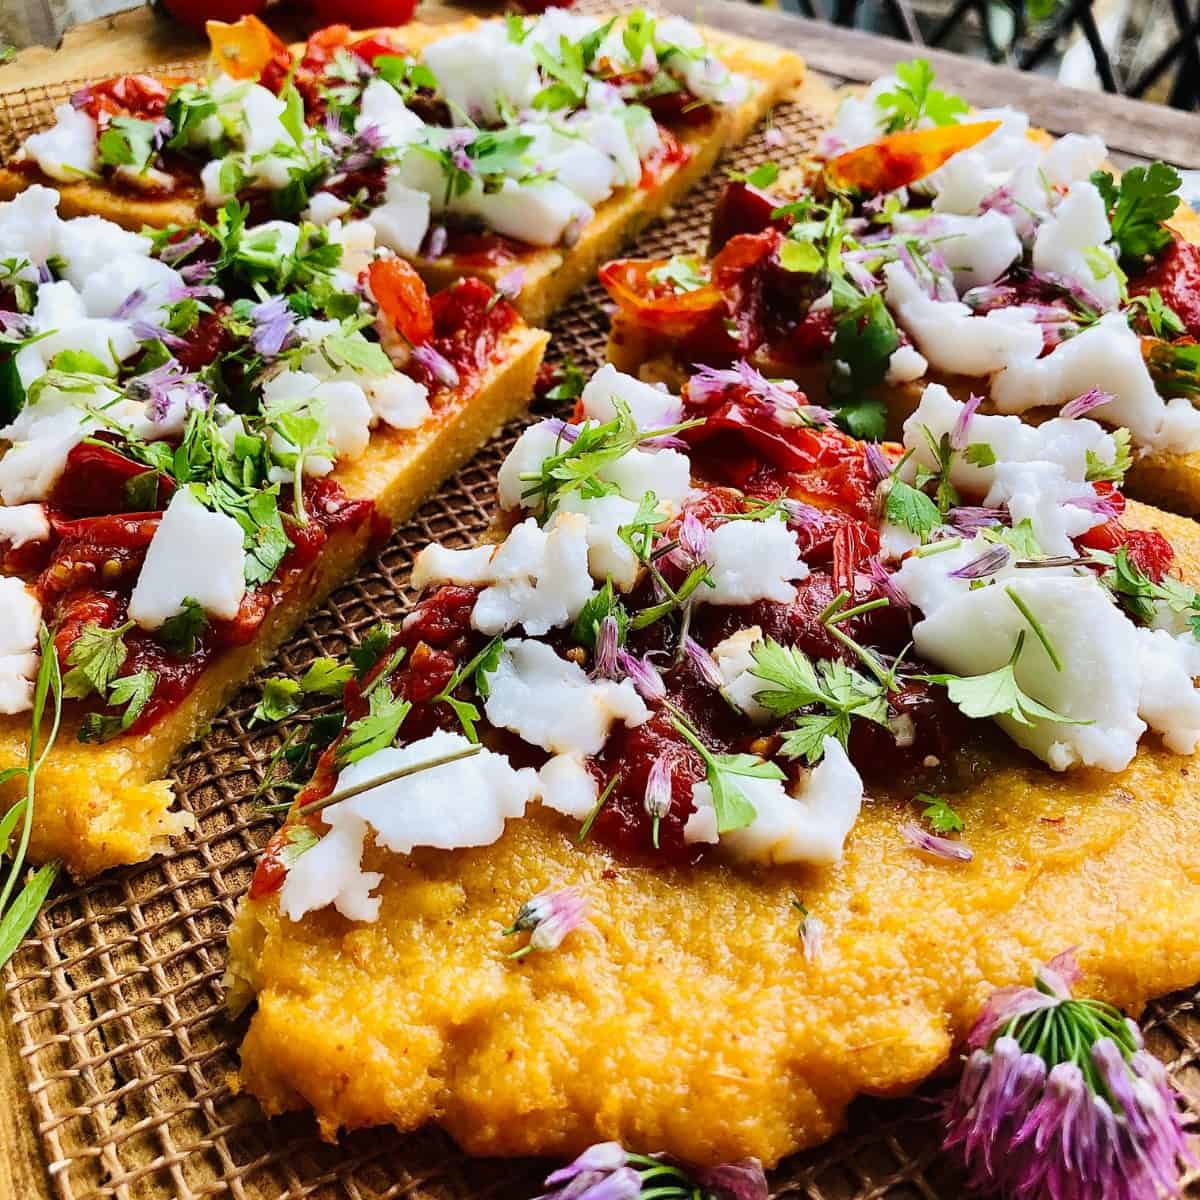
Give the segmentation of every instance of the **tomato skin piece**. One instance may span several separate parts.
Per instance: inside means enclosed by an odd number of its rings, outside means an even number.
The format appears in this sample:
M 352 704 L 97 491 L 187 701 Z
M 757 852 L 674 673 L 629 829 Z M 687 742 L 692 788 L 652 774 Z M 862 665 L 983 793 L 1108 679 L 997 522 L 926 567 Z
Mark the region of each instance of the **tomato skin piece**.
M 427 288 L 417 272 L 403 259 L 394 258 L 377 260 L 370 265 L 367 272 L 370 290 L 384 316 L 412 346 L 424 345 L 433 335 L 434 327 L 432 306 Z
M 620 310 L 639 325 L 670 338 L 686 337 L 701 328 L 710 317 L 721 310 L 722 298 L 718 289 L 710 283 L 692 291 L 676 293 L 667 285 L 656 284 L 651 278 L 651 272 L 665 264 L 667 260 L 643 259 L 617 259 L 604 264 L 599 271 L 599 280 Z
M 994 120 L 898 132 L 838 155 L 826 164 L 826 176 L 837 186 L 872 193 L 889 192 L 923 179 L 941 166 L 952 156 L 977 144 L 999 128 L 1001 122 Z
M 190 0 L 170 0 L 184 13 L 195 13 L 198 22 L 193 28 L 202 29 L 208 34 L 213 56 L 218 66 L 234 79 L 257 79 L 265 73 L 269 64 L 282 60 L 285 73 L 291 62 L 291 56 L 285 44 L 256 14 L 266 8 L 265 0 L 226 0 L 230 10 L 221 15 L 238 16 L 232 24 L 222 21 L 214 14 L 212 5 L 195 3 Z M 172 13 L 185 23 L 189 23 L 186 17 Z M 195 10 L 201 8 L 205 10 L 202 15 Z

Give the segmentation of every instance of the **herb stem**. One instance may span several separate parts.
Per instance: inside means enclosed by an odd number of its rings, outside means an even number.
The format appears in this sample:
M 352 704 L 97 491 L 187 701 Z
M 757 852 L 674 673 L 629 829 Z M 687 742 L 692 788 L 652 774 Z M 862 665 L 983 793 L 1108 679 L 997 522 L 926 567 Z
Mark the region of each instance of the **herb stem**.
M 1043 627 L 1024 600 L 1011 585 L 1004 589 L 1009 598 L 1030 626 L 1038 639 L 1056 670 L 1060 672 L 1064 669 L 1062 661 Z

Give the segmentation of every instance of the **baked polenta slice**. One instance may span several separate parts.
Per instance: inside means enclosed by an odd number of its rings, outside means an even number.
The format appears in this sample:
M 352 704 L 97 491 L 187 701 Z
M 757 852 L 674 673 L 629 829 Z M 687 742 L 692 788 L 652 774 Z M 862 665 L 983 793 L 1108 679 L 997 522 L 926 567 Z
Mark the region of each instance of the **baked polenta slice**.
M 1200 389 L 1200 251 L 1197 219 L 1179 199 L 1180 176 L 1164 163 L 1133 169 L 1118 180 L 1103 169 L 1107 150 L 1098 138 L 1071 134 L 1057 141 L 1029 130 L 1026 116 L 1008 109 L 941 114 L 959 123 L 889 132 L 920 115 L 897 116 L 896 104 L 907 95 L 903 76 L 879 81 L 861 98 L 847 97 L 822 145 L 826 158 L 784 174 L 769 165 L 728 187 L 713 216 L 710 262 L 684 270 L 663 261 L 621 260 L 600 273 L 618 306 L 608 352 L 615 365 L 656 378 L 682 377 L 696 361 L 721 366 L 743 356 L 769 374 L 796 378 L 814 401 L 838 408 L 847 427 L 872 437 L 900 427 L 930 380 L 943 383 L 962 399 L 979 394 L 986 410 L 1044 420 L 1066 405 L 1084 405 L 1101 423 L 1130 430 L 1130 492 L 1173 510 L 1200 512 L 1200 415 L 1192 405 Z
M 230 1004 L 255 1006 L 242 1049 L 241 1083 L 272 1113 L 311 1106 L 324 1134 L 384 1122 L 405 1130 L 436 1121 L 473 1154 L 571 1154 L 598 1140 L 707 1165 L 754 1156 L 768 1164 L 834 1133 L 856 1094 L 903 1094 L 947 1061 L 992 987 L 1026 980 L 1032 964 L 1075 944 L 1093 992 L 1128 1009 L 1200 977 L 1200 892 L 1193 851 L 1200 799 L 1188 775 L 1200 730 L 1195 633 L 1200 531 L 1192 521 L 1125 501 L 1116 485 L 1084 480 L 1088 458 L 1115 465 L 1120 443 L 1086 416 L 1030 428 L 1013 416 L 980 416 L 933 385 L 898 446 L 874 447 L 840 433 L 796 392 L 743 365 L 725 375 L 704 371 L 677 397 L 604 367 L 583 390 L 573 422 L 546 421 L 525 431 L 499 473 L 502 543 L 458 551 L 429 546 L 413 567 L 422 597 L 392 639 L 371 639 L 345 692 L 341 726 L 311 748 L 320 763 L 268 848 L 230 932 Z M 1059 473 L 1072 481 L 1075 503 L 1040 504 L 1042 481 Z M 945 463 L 932 445 L 962 426 Z
M 200 734 L 239 685 L 418 503 L 528 401 L 546 339 L 482 282 L 468 279 L 430 296 L 412 268 L 339 227 L 279 222 L 249 227 L 235 204 L 210 226 L 163 235 L 156 243 L 96 217 L 61 220 L 50 190 L 34 187 L 0 209 L 0 235 L 12 257 L 5 304 L 4 452 L 0 459 L 0 534 L 5 640 L 0 672 L 0 770 L 25 763 L 41 623 L 52 630 L 67 699 L 59 740 L 40 768 L 30 853 L 36 861 L 59 859 L 78 877 L 147 857 L 192 820 L 176 810 L 164 773 L 177 751 Z M 4 784 L 11 802 L 25 786 L 20 777 Z
M 607 258 L 703 177 L 726 146 L 742 139 L 803 76 L 802 62 L 792 53 L 672 18 L 638 12 L 608 21 L 555 9 L 535 19 L 456 22 L 353 34 L 344 25 L 324 29 L 290 51 L 253 17 L 231 26 L 211 23 L 217 75 L 205 82 L 126 76 L 91 86 L 57 109 L 55 126 L 28 139 L 18 157 L 0 172 L 0 196 L 12 195 L 33 181 L 59 180 L 70 213 L 93 212 L 131 228 L 193 222 L 237 195 L 262 214 L 325 221 L 351 212 L 373 224 L 378 242 L 410 258 L 434 288 L 470 274 L 501 285 L 529 323 L 540 323 Z

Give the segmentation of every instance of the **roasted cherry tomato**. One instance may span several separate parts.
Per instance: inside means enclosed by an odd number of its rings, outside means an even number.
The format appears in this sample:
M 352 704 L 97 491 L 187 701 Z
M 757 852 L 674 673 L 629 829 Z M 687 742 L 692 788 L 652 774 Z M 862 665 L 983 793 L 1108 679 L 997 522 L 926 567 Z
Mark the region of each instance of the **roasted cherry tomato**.
M 231 77 L 238 79 L 259 78 L 272 60 L 283 58 L 290 63 L 290 56 L 286 46 L 255 14 L 265 8 L 265 0 L 227 0 L 229 12 L 222 14 L 232 16 L 242 14 L 236 22 L 229 24 L 215 18 L 203 22 L 217 66 Z M 185 22 L 191 24 L 181 13 L 203 9 L 203 16 L 212 18 L 214 5 L 207 3 L 193 5 L 189 0 L 169 0 L 167 8 Z M 174 5 L 181 10 L 176 14 Z
M 349 51 L 372 66 L 380 56 L 402 56 L 408 53 L 403 42 L 394 32 L 384 29 L 373 34 L 355 41 L 349 45 Z
M 999 128 L 1001 122 L 993 120 L 899 132 L 836 156 L 826 166 L 826 175 L 835 186 L 873 193 L 889 192 L 924 178 L 944 164 L 950 157 L 975 145 Z
M 600 281 L 620 310 L 639 325 L 668 337 L 685 337 L 701 327 L 709 317 L 720 309 L 722 302 L 721 293 L 711 283 L 689 291 L 677 291 L 670 283 L 658 283 L 652 277 L 653 271 L 666 265 L 666 260 L 642 259 L 619 259 L 604 264 L 599 271 Z
M 368 269 L 368 279 L 371 292 L 384 315 L 411 345 L 418 346 L 428 342 L 434 331 L 432 308 L 427 288 L 417 272 L 403 259 L 393 258 L 374 261 Z
M 365 28 L 402 25 L 410 21 L 415 11 L 417 0 L 355 0 L 354 5 L 347 5 L 344 0 L 312 0 L 311 11 L 318 22 L 328 24 L 345 19 L 348 14 L 352 13 L 354 24 L 357 28 Z
M 182 78 L 164 76 L 160 78 L 143 74 L 131 74 L 114 77 L 85 87 L 72 97 L 73 103 L 97 120 L 114 116 L 126 116 L 147 119 L 155 119 L 163 115 L 172 88 L 183 82 Z

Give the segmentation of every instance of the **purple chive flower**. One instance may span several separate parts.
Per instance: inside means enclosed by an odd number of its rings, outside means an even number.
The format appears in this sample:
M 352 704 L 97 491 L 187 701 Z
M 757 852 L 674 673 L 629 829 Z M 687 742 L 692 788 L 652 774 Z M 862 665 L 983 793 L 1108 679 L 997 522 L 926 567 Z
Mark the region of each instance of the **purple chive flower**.
M 422 251 L 422 256 L 433 259 L 441 257 L 445 252 L 448 242 L 448 231 L 445 226 L 440 224 L 432 227 L 428 233 Z
M 130 322 L 130 328 L 136 339 L 141 342 L 160 341 L 170 349 L 177 350 L 187 345 L 186 339 L 172 333 L 160 325 L 141 319 Z
M 803 394 L 796 383 L 790 380 L 774 381 L 768 379 L 742 359 L 729 368 L 721 370 L 694 363 L 695 373 L 688 384 L 688 394 L 694 402 L 704 405 L 713 403 L 722 397 L 729 387 L 744 386 L 747 394 L 772 409 L 775 419 L 784 424 L 799 425 L 829 424 L 832 420 L 832 413 L 819 406 L 802 403 Z
M 1010 555 L 1007 546 L 996 544 L 972 560 L 955 570 L 948 572 L 949 577 L 967 580 L 977 580 L 991 577 L 1008 563 Z
M 933 834 L 913 823 L 909 822 L 901 826 L 901 833 L 912 848 L 920 852 L 940 859 L 965 863 L 973 860 L 973 852 L 961 842 Z
M 1094 387 L 1064 404 L 1059 415 L 1064 418 L 1078 418 L 1104 404 L 1115 401 L 1116 397 L 1110 393 Z
M 695 668 L 702 679 L 711 687 L 718 689 L 723 686 L 724 681 L 716 662 L 712 655 L 692 637 L 686 636 L 684 640 L 684 651 L 686 656 Z
M 640 658 L 621 648 L 617 653 L 617 664 L 618 672 L 632 681 L 635 688 L 645 701 L 660 701 L 666 696 L 666 687 L 658 671 L 651 663 L 648 656 Z
M 781 498 L 779 504 L 788 524 L 803 529 L 811 528 L 821 523 L 825 519 L 822 511 L 814 506 L 792 498 Z
M 214 269 L 214 260 L 202 259 L 179 268 L 179 273 L 184 282 L 190 285 L 198 284 L 210 278 Z
M 447 387 L 457 387 L 460 381 L 459 373 L 452 363 L 430 344 L 412 348 L 412 357 L 421 366 L 438 382 Z
M 950 438 L 950 447 L 955 450 L 961 450 L 966 446 L 969 427 L 973 417 L 985 398 L 981 395 L 972 393 L 959 414 L 951 431 Z
M 572 424 L 560 418 L 547 418 L 540 423 L 540 427 L 549 431 L 564 443 L 573 444 L 580 434 L 580 427 Z
M 12 337 L 24 338 L 30 336 L 34 331 L 33 317 L 8 310 L 0 310 L 0 330 Z
M 1071 995 L 1079 976 L 1071 950 L 1038 969 L 1036 987 L 1005 987 L 991 995 L 967 1041 L 969 1054 L 959 1085 L 944 1103 L 945 1149 L 959 1157 L 969 1171 L 971 1185 L 1021 1200 L 1150 1200 L 1181 1196 L 1181 1166 L 1193 1164 L 1182 1127 L 1178 1103 L 1161 1063 L 1146 1052 L 1138 1028 L 1109 1005 Z
M 507 955 L 511 959 L 518 959 L 534 951 L 547 951 L 556 949 L 571 931 L 588 926 L 589 901 L 575 888 L 570 886 L 554 890 L 546 890 L 536 895 L 522 905 L 512 925 L 502 931 L 502 936 L 510 936 L 527 930 L 531 936 L 525 946 Z
M 769 1188 L 761 1163 L 755 1157 L 704 1168 L 696 1168 L 658 1155 L 650 1156 L 627 1153 L 617 1142 L 605 1142 L 590 1147 L 569 1164 L 546 1177 L 545 1185 L 549 1190 L 536 1200 L 634 1200 L 641 1195 L 644 1186 L 682 1196 L 697 1194 L 708 1200 L 768 1200 Z
M 710 531 L 690 509 L 684 513 L 679 525 L 678 538 L 680 546 L 690 563 L 697 564 L 706 560 L 710 544 Z
M 867 296 L 872 295 L 878 288 L 878 284 L 875 278 L 867 268 L 860 262 L 849 260 L 844 263 L 847 274 L 860 292 Z
M 113 314 L 115 320 L 126 320 L 147 300 L 147 292 L 141 288 L 135 288 L 124 299 Z
M 906 594 L 896 581 L 894 574 L 887 571 L 876 554 L 866 559 L 861 565 L 861 573 L 874 585 L 875 589 L 888 599 L 893 607 L 906 610 L 911 607 L 911 602 Z
M 253 306 L 250 310 L 250 316 L 255 326 L 251 339 L 256 352 L 269 357 L 277 356 L 294 333 L 294 316 L 286 298 L 281 295 L 269 298 Z
M 1002 185 L 987 195 L 980 201 L 979 209 L 982 214 L 993 210 L 1011 218 L 1020 218 L 1025 211 L 1015 200 L 1010 189 L 1007 185 Z
M 524 284 L 525 268 L 521 266 L 517 266 L 499 278 L 496 282 L 495 288 L 498 293 L 510 301 L 515 301 L 520 295 Z
M 864 447 L 865 462 L 872 484 L 877 485 L 890 476 L 892 469 L 892 465 L 877 442 L 865 442 Z
M 1005 509 L 980 506 L 958 506 L 949 510 L 946 515 L 946 522 L 954 527 L 956 531 L 966 534 L 973 534 L 982 529 L 994 527 L 998 525 L 1006 526 L 1011 524 L 1011 518 Z
M 173 358 L 150 371 L 130 379 L 125 388 L 128 398 L 145 403 L 147 416 L 154 422 L 165 421 L 181 392 L 189 411 L 206 407 L 211 397 L 208 387 L 198 379 L 187 374 L 177 360 Z
M 610 615 L 603 618 L 597 631 L 595 646 L 595 670 L 598 675 L 611 678 L 617 672 L 617 654 L 619 647 L 619 627 L 616 618 Z
M 168 242 L 161 250 L 158 256 L 165 264 L 173 266 L 194 251 L 203 245 L 203 238 L 198 232 L 176 241 Z
M 1110 496 L 1102 496 L 1094 493 L 1088 494 L 1086 493 L 1067 499 L 1065 503 L 1103 517 L 1109 519 L 1121 516 L 1120 512 Z
M 645 810 L 655 823 L 655 839 L 657 844 L 657 825 L 669 812 L 672 802 L 672 779 L 670 766 L 666 757 L 659 757 L 654 762 L 647 776 L 643 802 Z
M 783 130 L 776 126 L 771 126 L 765 131 L 763 140 L 765 145 L 774 149 L 782 148 L 787 143 L 787 138 Z

